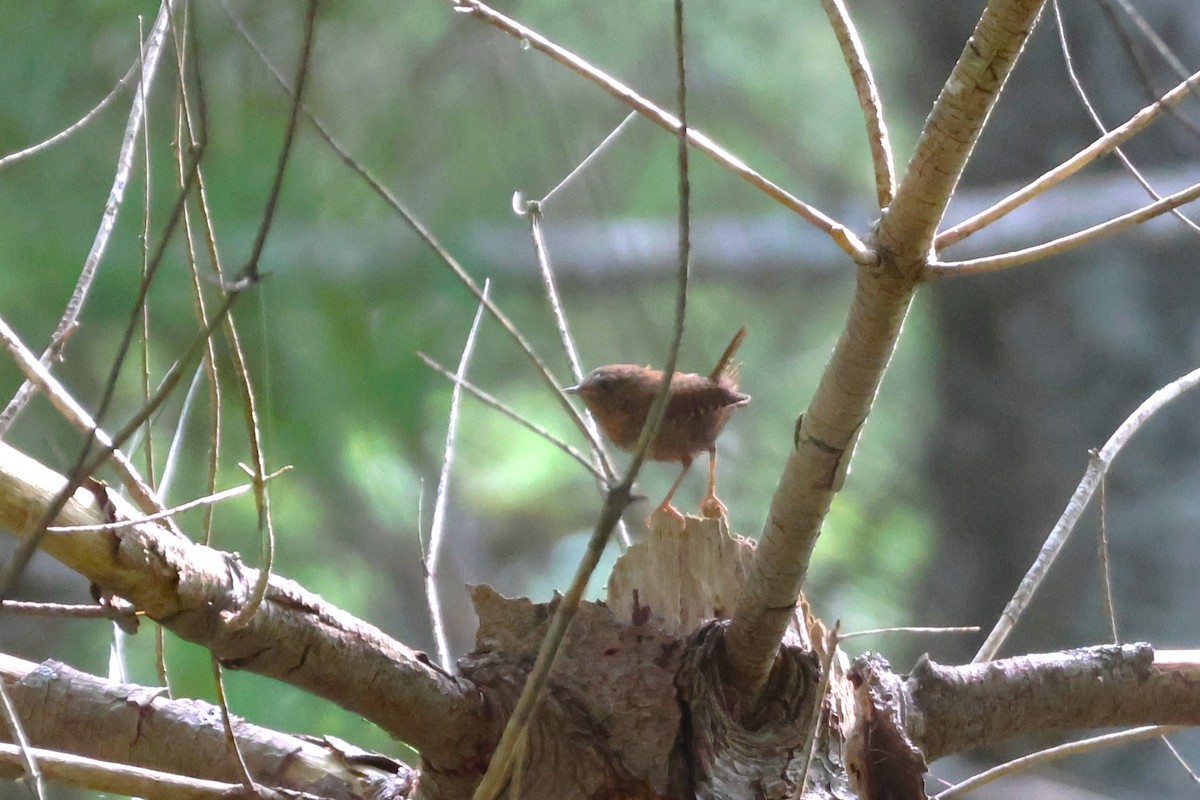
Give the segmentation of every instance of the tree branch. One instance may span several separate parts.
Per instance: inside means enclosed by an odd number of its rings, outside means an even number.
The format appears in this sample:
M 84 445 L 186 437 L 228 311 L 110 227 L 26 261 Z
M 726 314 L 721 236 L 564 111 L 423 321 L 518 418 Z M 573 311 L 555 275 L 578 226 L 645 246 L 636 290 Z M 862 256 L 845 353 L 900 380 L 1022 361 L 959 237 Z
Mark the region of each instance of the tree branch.
M 39 665 L 0 653 L 0 680 L 13 698 L 19 714 L 36 746 L 126 766 L 186 775 L 193 780 L 235 782 L 241 780 L 228 748 L 216 707 L 195 700 L 169 700 L 161 688 L 113 683 L 50 660 Z M 399 784 L 413 777 L 404 766 L 380 756 L 354 761 L 330 744 L 321 744 L 237 720 L 235 726 L 240 746 L 253 773 L 270 786 L 338 798 L 369 796 L 369 787 L 383 783 Z M 49 777 L 62 781 L 48 764 Z M 83 785 L 100 788 L 84 779 Z
M 1200 661 L 1193 652 L 1162 651 L 1156 654 L 1149 644 L 1102 646 L 1056 653 L 1031 655 L 955 667 L 941 666 L 925 659 L 917 663 L 903 687 L 917 713 L 909 732 L 929 760 L 1031 733 L 1052 733 L 1091 728 L 1146 724 L 1189 725 L 1200 723 Z
M 612 96 L 674 135 L 679 136 L 682 127 L 679 119 L 578 56 L 551 41 L 537 32 L 478 0 L 450 0 L 455 11 L 473 15 L 537 50 L 601 87 Z M 757 172 L 700 131 L 692 128 L 685 132 L 689 144 L 767 195 L 829 235 L 838 246 L 858 263 L 867 263 L 872 257 L 870 250 L 850 229 L 794 196 Z
M 114 531 L 55 533 L 43 537 L 41 548 L 103 589 L 124 598 L 182 638 L 208 648 L 228 668 L 248 670 L 284 681 L 355 712 L 435 759 L 470 758 L 471 748 L 463 736 L 483 739 L 491 731 L 484 723 L 484 701 L 469 682 L 449 676 L 432 665 L 424 654 L 407 647 L 288 580 L 272 576 L 262 605 L 243 628 L 228 624 L 250 595 L 259 571 L 243 567 L 238 557 L 189 542 L 152 523 Z M 50 499 L 65 485 L 65 478 L 0 442 L 0 528 L 18 532 L 45 513 Z M 78 490 L 53 523 L 57 525 L 93 524 L 137 517 L 133 507 L 98 483 Z
M 753 707 L 766 683 L 780 642 L 792 615 L 822 523 L 837 491 L 841 488 L 857 440 L 896 342 L 911 299 L 929 256 L 934 233 L 984 124 L 1042 8 L 1043 0 L 1012 0 L 989 4 L 935 104 L 894 202 L 885 210 L 876 232 L 880 264 L 860 269 L 849 317 L 811 403 L 795 428 L 794 447 L 775 493 L 747 585 L 731 619 L 723 658 L 731 680 Z

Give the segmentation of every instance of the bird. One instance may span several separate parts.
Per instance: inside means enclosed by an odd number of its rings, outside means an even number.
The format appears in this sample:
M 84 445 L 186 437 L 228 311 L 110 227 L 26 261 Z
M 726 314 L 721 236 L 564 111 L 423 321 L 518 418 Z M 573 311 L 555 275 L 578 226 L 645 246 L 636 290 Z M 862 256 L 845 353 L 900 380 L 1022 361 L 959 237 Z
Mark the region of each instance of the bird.
M 671 504 L 672 497 L 685 477 L 695 456 L 707 450 L 709 456 L 708 490 L 700 506 L 701 513 L 709 518 L 728 515 L 726 507 L 717 497 L 715 489 L 716 441 L 734 410 L 748 404 L 752 397 L 738 390 L 738 366 L 730 362 L 747 334 L 743 326 L 735 335 L 711 372 L 706 374 L 676 372 L 672 377 L 668 402 L 659 431 L 651 441 L 647 454 L 650 460 L 681 463 L 682 469 L 666 496 L 650 517 L 661 511 L 667 511 L 686 525 L 686 520 Z M 662 371 L 651 367 L 631 364 L 612 364 L 595 368 L 578 384 L 563 391 L 579 396 L 608 438 L 618 447 L 627 452 L 633 451 L 663 377 Z

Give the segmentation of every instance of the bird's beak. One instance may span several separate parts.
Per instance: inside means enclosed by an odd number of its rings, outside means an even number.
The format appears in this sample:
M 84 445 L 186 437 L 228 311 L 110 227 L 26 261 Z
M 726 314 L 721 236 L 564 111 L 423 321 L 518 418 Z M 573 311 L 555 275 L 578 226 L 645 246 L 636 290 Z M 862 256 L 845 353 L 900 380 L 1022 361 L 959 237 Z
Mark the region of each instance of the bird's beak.
M 580 385 L 576 385 L 563 388 L 563 392 L 567 394 L 579 394 L 581 387 Z

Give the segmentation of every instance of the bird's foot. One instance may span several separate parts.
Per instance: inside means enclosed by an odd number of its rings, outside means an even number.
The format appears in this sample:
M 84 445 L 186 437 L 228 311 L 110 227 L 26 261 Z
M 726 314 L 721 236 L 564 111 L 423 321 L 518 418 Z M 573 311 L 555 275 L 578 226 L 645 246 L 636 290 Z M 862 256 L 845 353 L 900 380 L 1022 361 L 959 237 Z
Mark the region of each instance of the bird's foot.
M 665 502 L 655 509 L 646 519 L 646 523 L 647 527 L 654 528 L 654 518 L 661 513 L 667 514 L 678 522 L 681 529 L 686 527 L 686 517 L 668 502 L 664 501 Z
M 728 511 L 726 506 L 716 497 L 715 493 L 710 491 L 701 502 L 700 507 L 701 514 L 705 517 L 710 518 L 719 518 L 728 516 Z

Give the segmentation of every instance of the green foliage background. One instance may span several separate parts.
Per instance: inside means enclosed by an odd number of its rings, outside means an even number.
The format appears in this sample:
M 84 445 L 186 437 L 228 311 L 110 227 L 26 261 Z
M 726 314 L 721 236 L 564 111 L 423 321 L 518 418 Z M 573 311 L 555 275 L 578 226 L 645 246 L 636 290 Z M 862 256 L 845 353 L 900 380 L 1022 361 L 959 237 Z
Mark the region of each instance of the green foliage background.
M 296 466 L 272 485 L 281 572 L 415 647 L 431 648 L 418 545 L 419 496 L 427 525 L 448 409 L 449 385 L 415 359 L 419 349 L 454 364 L 476 302 L 377 198 L 305 127 L 290 168 L 263 268 L 271 275 L 236 311 L 262 402 L 269 467 Z M 569 377 L 530 251 L 498 254 L 488 230 L 524 234 L 526 223 L 509 210 L 513 191 L 538 197 L 568 172 L 625 116 L 626 109 L 583 80 L 442 2 L 323 4 L 308 103 L 346 145 L 430 226 L 478 280 L 492 277 L 496 302 L 523 328 L 565 383 Z M 747 5 L 688 2 L 691 120 L 776 183 L 825 209 L 857 209 L 846 221 L 862 230 L 870 221 L 873 194 L 862 120 L 836 45 L 816 7 L 774 0 Z M 853 275 L 813 272 L 798 251 L 792 273 L 749 278 L 720 263 L 697 264 L 682 367 L 706 371 L 738 325 L 752 328 L 743 352 L 743 387 L 755 397 L 723 437 L 720 484 L 735 529 L 753 536 L 760 529 L 792 432 L 841 325 Z M 461 424 L 442 577 L 453 643 L 459 655 L 469 649 L 473 622 L 461 584 L 478 581 L 541 600 L 565 586 L 601 500 L 590 478 L 559 451 L 467 398 Z M 811 574 L 810 595 L 820 613 L 841 617 L 847 629 L 909 623 L 904 601 L 925 555 L 928 522 L 916 470 L 931 414 L 926 317 L 918 306 L 858 455 L 848 490 L 834 507 Z M 127 91 L 90 126 L 50 151 L 0 171 L 0 312 L 36 351 L 48 340 L 88 250 L 110 185 L 129 102 Z M 72 5 L 8 2 L 0 26 L 0 153 L 22 148 L 66 126 L 104 95 L 136 59 L 139 13 L 148 28 L 158 7 L 149 1 Z M 209 123 L 205 173 L 225 267 L 238 269 L 260 220 L 286 118 L 288 101 L 216 4 L 197 4 L 195 19 Z M 662 103 L 673 97 L 670 4 L 522 1 L 502 8 Z M 673 139 L 640 120 L 546 211 L 550 244 L 583 219 L 601 222 L 614 252 L 626 247 L 628 221 L 673 219 L 677 202 Z M 669 339 L 673 281 L 661 272 L 607 279 L 563 273 L 564 301 L 586 364 L 660 361 Z M 58 372 L 86 406 L 95 405 L 130 313 L 139 272 L 145 170 L 139 167 L 78 332 Z M 397 745 L 351 716 L 266 679 L 232 673 L 228 679 L 234 712 L 274 728 L 340 737 L 393 753 Z M 488 320 L 471 369 L 472 380 L 576 444 L 581 443 L 510 339 Z M 876 1 L 855 9 L 883 88 L 901 165 L 920 117 L 899 102 L 909 48 L 891 6 Z M 152 375 L 161 377 L 195 332 L 179 235 L 150 298 Z M 802 224 L 700 156 L 693 168 L 695 225 L 716 217 Z M 168 52 L 159 71 L 150 108 L 152 245 L 174 196 L 172 141 L 175 54 Z M 301 29 L 299 4 L 241 4 L 234 9 L 288 76 L 294 71 Z M 55 625 L 26 651 L 105 673 L 109 631 L 97 622 Z M 81 439 L 39 399 L 8 440 L 60 470 L 68 467 Z M 208 407 L 204 390 L 186 424 L 182 467 L 167 500 L 175 503 L 203 493 Z M 217 509 L 214 544 L 258 563 L 253 503 L 243 498 Z M 209 665 L 202 650 L 168 638 L 168 665 L 176 694 L 213 698 Z M 244 480 L 235 462 L 249 460 L 234 386 L 226 367 L 223 487 Z M 153 635 L 149 627 L 124 643 L 130 680 L 153 683 Z M 137 407 L 139 378 L 132 361 L 123 373 L 113 428 Z M 179 397 L 155 422 L 159 465 L 179 417 Z M 641 488 L 652 499 L 665 490 L 675 469 L 650 464 Z M 20 384 L 15 366 L 1 360 L 0 389 L 6 397 Z M 684 508 L 698 501 L 702 467 L 679 495 Z M 87 594 L 82 578 L 67 579 L 57 588 L 77 600 Z M 200 514 L 182 519 L 199 536 Z

